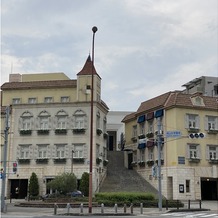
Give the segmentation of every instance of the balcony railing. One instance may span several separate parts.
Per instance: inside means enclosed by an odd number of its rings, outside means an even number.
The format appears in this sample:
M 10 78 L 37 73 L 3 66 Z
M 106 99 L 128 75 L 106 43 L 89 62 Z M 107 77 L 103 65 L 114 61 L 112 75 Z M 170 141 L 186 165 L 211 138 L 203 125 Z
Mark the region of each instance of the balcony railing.
M 48 135 L 49 133 L 49 129 L 38 129 L 37 132 L 38 135 Z
M 55 134 L 59 134 L 66 135 L 67 133 L 67 129 L 55 129 Z
M 20 131 L 20 135 L 31 135 L 32 134 L 32 130 L 28 129 L 21 129 Z

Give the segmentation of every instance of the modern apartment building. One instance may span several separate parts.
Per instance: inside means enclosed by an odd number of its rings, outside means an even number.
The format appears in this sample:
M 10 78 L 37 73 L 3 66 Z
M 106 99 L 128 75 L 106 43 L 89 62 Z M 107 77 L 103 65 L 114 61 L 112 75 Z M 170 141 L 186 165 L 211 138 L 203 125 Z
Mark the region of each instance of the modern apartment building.
M 27 196 L 28 186 L 28 181 L 32 173 L 35 172 L 39 180 L 40 190 L 40 195 L 51 192 L 47 187 L 47 183 L 52 180 L 55 176 L 64 172 L 70 172 L 74 173 L 79 181 L 84 172 L 89 172 L 90 160 L 90 152 L 91 106 L 91 85 L 92 71 L 94 75 L 93 100 L 93 170 L 92 174 L 93 182 L 93 193 L 99 191 L 99 186 L 106 176 L 107 152 L 107 134 L 106 129 L 108 108 L 101 98 L 101 78 L 93 67 L 90 55 L 86 61 L 83 68 L 77 75 L 77 79 L 71 80 L 63 73 L 10 75 L 10 81 L 5 83 L 1 86 L 2 98 L 1 107 L 10 106 L 11 110 L 10 117 L 10 127 L 8 144 L 7 179 L 6 195 L 8 198 L 11 192 L 14 198 L 16 186 L 20 188 L 19 198 L 23 198 Z M 13 173 L 12 165 L 16 160 L 18 163 L 18 169 L 16 173 Z
M 126 116 L 123 120 L 125 124 L 125 166 L 130 169 L 134 169 L 140 174 L 156 188 L 158 189 L 158 172 L 157 161 L 158 157 L 157 142 L 157 133 L 161 135 L 161 150 L 160 154 L 161 160 L 161 175 L 162 193 L 167 199 L 194 200 L 199 199 L 218 200 L 218 98 L 202 95 L 202 93 L 185 94 L 180 91 L 175 91 L 166 93 L 141 103 L 137 111 Z M 159 133 L 157 124 L 160 120 L 161 131 Z

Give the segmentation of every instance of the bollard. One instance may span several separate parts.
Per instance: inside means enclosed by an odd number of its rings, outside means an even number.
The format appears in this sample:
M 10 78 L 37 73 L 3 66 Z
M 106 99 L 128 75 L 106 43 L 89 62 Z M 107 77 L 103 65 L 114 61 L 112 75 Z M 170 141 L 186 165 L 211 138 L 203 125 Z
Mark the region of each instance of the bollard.
M 143 203 L 140 203 L 140 214 L 143 214 Z
M 179 200 L 177 200 L 177 210 L 179 210 Z
M 103 215 L 104 211 L 104 204 L 102 202 L 101 207 L 101 212 Z
M 57 204 L 55 202 L 54 207 L 54 215 L 58 214 L 57 213 Z
M 117 205 L 116 203 L 114 207 L 115 209 L 115 214 L 117 214 Z
M 81 203 L 80 206 L 80 214 L 83 214 L 83 203 Z
M 201 210 L 201 203 L 202 203 L 200 199 L 199 201 L 199 207 Z
M 190 200 L 188 200 L 188 209 L 190 209 Z
M 67 214 L 69 214 L 70 210 L 70 203 L 67 203 Z
M 168 210 L 168 200 L 166 200 L 166 210 Z
M 127 209 L 127 205 L 125 203 L 124 205 L 124 213 L 126 213 Z
M 133 213 L 133 204 L 131 202 L 130 209 L 132 215 Z

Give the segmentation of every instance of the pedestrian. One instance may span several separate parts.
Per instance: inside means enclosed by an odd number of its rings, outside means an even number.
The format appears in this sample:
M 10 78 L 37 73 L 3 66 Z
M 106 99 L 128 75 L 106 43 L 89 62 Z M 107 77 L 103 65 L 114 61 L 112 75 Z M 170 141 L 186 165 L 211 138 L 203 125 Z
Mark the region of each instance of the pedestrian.
M 19 188 L 17 186 L 15 190 L 16 198 L 17 200 L 18 198 L 19 192 Z

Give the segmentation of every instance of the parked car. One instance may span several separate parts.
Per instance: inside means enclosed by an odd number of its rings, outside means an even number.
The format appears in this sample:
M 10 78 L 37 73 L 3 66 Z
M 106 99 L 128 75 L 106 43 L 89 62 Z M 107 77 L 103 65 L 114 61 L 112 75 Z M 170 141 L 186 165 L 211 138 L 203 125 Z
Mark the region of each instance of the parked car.
M 71 192 L 66 195 L 68 195 L 72 197 L 84 197 L 83 193 L 81 191 L 77 190 L 72 192 Z

